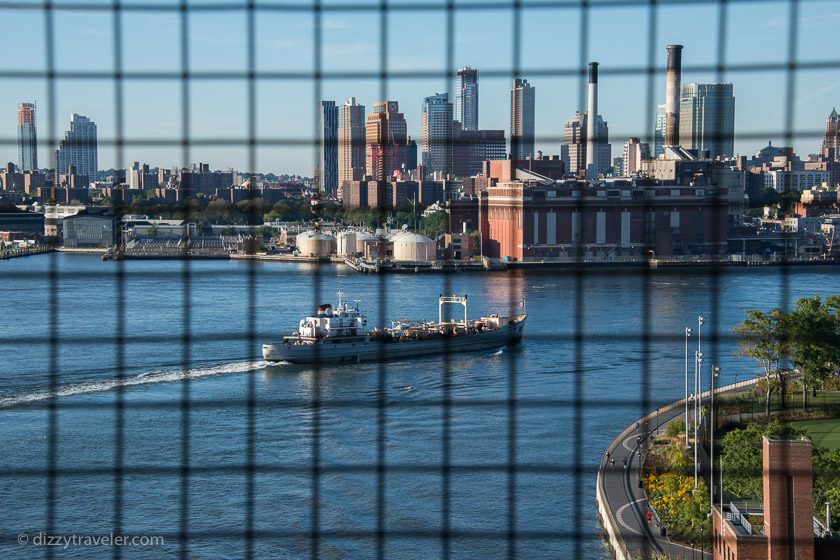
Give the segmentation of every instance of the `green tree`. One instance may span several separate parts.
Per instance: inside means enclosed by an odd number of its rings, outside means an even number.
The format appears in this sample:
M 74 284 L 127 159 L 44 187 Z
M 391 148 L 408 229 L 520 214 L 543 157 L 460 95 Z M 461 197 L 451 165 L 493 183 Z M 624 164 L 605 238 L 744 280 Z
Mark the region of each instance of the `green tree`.
M 685 433 L 686 426 L 685 422 L 681 419 L 676 419 L 669 423 L 666 429 L 666 436 L 670 438 L 674 438 L 681 435 Z
M 446 233 L 448 225 L 448 213 L 444 211 L 438 211 L 422 217 L 422 231 L 428 236 L 434 239 L 438 238 L 442 234 Z
M 807 395 L 809 387 L 814 391 L 837 369 L 840 357 L 840 296 L 831 296 L 823 302 L 818 295 L 808 298 L 803 298 L 797 301 L 795 310 L 789 314 L 790 337 L 789 356 L 791 363 L 800 372 L 803 395 L 803 409 L 807 409 Z
M 722 455 L 721 460 L 723 471 L 725 475 L 725 485 L 729 492 L 742 499 L 761 499 L 763 493 L 762 470 L 762 436 L 767 435 L 806 435 L 803 430 L 777 422 L 766 424 L 751 423 L 744 428 L 731 430 L 722 439 Z
M 815 509 L 815 514 L 822 516 L 826 502 L 830 502 L 833 511 L 840 509 L 840 449 L 829 451 L 823 448 L 815 448 L 813 456 L 814 476 L 813 494 Z M 835 531 L 840 530 L 840 516 L 833 515 L 832 527 Z
M 770 414 L 770 400 L 774 389 L 779 388 L 782 407 L 784 406 L 784 380 L 785 370 L 782 366 L 782 360 L 788 355 L 788 335 L 787 316 L 781 309 L 777 308 L 767 313 L 756 310 L 747 310 L 747 320 L 735 326 L 732 330 L 739 341 L 740 348 L 737 354 L 755 359 L 761 367 L 765 383 L 765 414 L 768 418 Z

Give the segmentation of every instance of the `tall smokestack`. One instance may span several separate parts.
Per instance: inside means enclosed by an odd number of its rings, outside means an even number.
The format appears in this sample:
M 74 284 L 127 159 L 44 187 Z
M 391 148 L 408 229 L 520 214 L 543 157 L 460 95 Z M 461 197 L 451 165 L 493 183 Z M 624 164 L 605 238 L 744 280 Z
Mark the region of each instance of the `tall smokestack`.
M 587 122 L 587 127 L 586 176 L 587 180 L 593 180 L 597 178 L 598 172 L 597 168 L 596 145 L 596 123 L 598 111 L 597 103 L 598 91 L 598 62 L 589 62 L 589 69 L 588 96 Z
M 666 125 L 664 141 L 665 145 L 678 146 L 680 142 L 679 137 L 680 97 L 681 75 L 681 57 L 682 45 L 667 45 L 666 103 Z

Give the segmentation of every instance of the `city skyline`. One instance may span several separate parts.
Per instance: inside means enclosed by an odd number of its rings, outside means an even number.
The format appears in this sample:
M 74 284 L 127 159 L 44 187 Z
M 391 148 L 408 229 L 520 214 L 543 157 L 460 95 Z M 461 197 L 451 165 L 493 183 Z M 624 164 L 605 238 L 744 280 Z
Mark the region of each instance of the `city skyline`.
M 630 137 L 649 138 L 657 104 L 663 102 L 664 58 L 661 46 L 673 42 L 686 45 L 683 82 L 732 82 L 738 90 L 735 153 L 751 154 L 768 141 L 785 146 L 786 110 L 782 62 L 787 62 L 786 15 L 768 6 L 731 5 L 728 10 L 726 63 L 739 69 L 717 76 L 716 30 L 718 13 L 717 6 L 660 6 L 654 52 L 656 72 L 649 100 L 646 75 L 648 10 L 644 5 L 591 10 L 590 29 L 594 21 L 612 40 L 600 43 L 591 36 L 580 51 L 580 10 L 524 9 L 520 74 L 541 91 L 536 100 L 536 149 L 559 154 L 564 122 L 577 110 L 585 111 L 585 64 L 592 59 L 601 63 L 600 105 L 617 144 Z M 0 80 L 0 135 L 12 141 L 16 124 L 13 109 L 22 101 L 35 101 L 39 108 L 39 161 L 50 162 L 48 139 L 60 139 L 65 114 L 89 114 L 99 125 L 101 167 L 124 167 L 132 160 L 150 161 L 164 167 L 208 160 L 214 168 L 248 168 L 247 83 L 242 78 L 191 82 L 188 137 L 206 145 L 191 146 L 186 156 L 178 143 L 182 136 L 181 91 L 178 73 L 177 15 L 136 13 L 126 17 L 134 25 L 126 27 L 124 65 L 126 72 L 173 71 L 173 80 L 132 80 L 124 95 L 123 136 L 144 143 L 126 147 L 117 162 L 113 80 L 57 79 L 55 105 L 50 107 L 44 78 Z M 421 99 L 437 91 L 454 92 L 454 69 L 469 65 L 482 73 L 479 111 L 483 128 L 509 130 L 509 95 L 512 61 L 510 11 L 456 11 L 457 33 L 451 80 L 444 77 L 445 18 L 440 14 L 405 10 L 389 15 L 391 25 L 421 24 L 429 33 L 390 45 L 385 61 L 389 72 L 440 72 L 440 78 L 391 78 L 383 85 L 376 79 L 379 62 L 377 38 L 358 35 L 371 14 L 336 12 L 324 17 L 324 72 L 370 72 L 370 78 L 327 79 L 321 83 L 321 99 L 345 99 L 351 95 L 367 106 L 386 97 L 399 100 L 406 113 L 409 136 L 420 138 Z M 314 91 L 311 80 L 260 80 L 256 95 L 256 136 L 274 141 L 256 147 L 255 171 L 311 175 L 316 160 Z M 261 12 L 257 22 L 256 67 L 258 72 L 312 71 L 312 16 L 306 12 L 280 15 Z M 816 153 L 826 115 L 838 101 L 839 72 L 832 68 L 799 69 L 794 85 L 792 125 L 796 135 L 793 144 L 798 153 Z M 241 71 L 245 66 L 245 39 L 229 32 L 242 14 L 190 14 L 195 24 L 190 36 L 191 68 L 197 71 Z M 73 41 L 68 33 L 58 35 L 57 71 L 108 71 L 112 66 L 111 53 L 97 44 L 111 42 L 110 13 L 81 14 L 57 10 L 58 29 L 78 29 L 83 36 L 100 38 L 96 41 Z M 803 2 L 797 60 L 818 63 L 831 56 L 830 28 L 840 17 L 840 8 L 823 3 Z M 26 39 L 25 30 L 42 25 L 39 10 L 10 12 L 15 22 L 0 41 L 7 48 Z M 44 46 L 38 45 L 5 64 L 12 69 L 43 69 Z M 540 34 L 559 25 L 568 31 L 549 54 L 538 47 Z M 229 139 L 238 143 L 231 146 L 212 145 L 212 140 Z M 7 144 L 5 161 L 17 161 L 13 148 Z M 271 29 L 285 21 L 282 40 Z M 489 37 L 480 30 L 489 26 L 499 31 Z M 765 71 L 747 65 L 770 65 Z M 165 140 L 166 146 L 154 146 L 154 140 Z M 624 42 L 629 48 L 611 46 Z

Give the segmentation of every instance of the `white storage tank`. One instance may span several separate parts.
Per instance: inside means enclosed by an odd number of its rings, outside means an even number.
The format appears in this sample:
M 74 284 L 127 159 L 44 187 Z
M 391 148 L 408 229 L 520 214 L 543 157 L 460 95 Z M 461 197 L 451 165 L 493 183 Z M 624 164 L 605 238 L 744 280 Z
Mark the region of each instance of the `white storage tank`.
M 296 243 L 299 254 L 303 256 L 309 256 L 320 257 L 332 255 L 336 253 L 336 238 L 330 235 L 315 230 L 311 230 L 298 234 Z
M 364 232 L 357 232 L 355 240 L 356 245 L 355 249 L 357 253 L 361 254 L 365 254 L 365 248 L 368 243 L 375 242 L 376 237 L 368 233 Z
M 338 234 L 337 239 L 337 254 L 345 256 L 353 255 L 357 252 L 356 239 L 356 233 L 352 231 L 343 231 Z
M 403 231 L 393 237 L 394 248 L 393 251 L 393 257 L 395 261 L 429 262 L 436 260 L 436 242 L 425 236 L 414 232 Z

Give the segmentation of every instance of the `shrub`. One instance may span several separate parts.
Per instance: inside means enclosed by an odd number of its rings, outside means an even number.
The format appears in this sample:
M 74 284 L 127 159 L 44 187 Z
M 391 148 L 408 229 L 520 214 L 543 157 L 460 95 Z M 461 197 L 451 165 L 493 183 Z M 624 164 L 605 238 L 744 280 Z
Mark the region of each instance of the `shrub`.
M 666 436 L 670 438 L 675 438 L 685 433 L 685 422 L 681 419 L 676 419 L 670 423 L 666 429 Z

